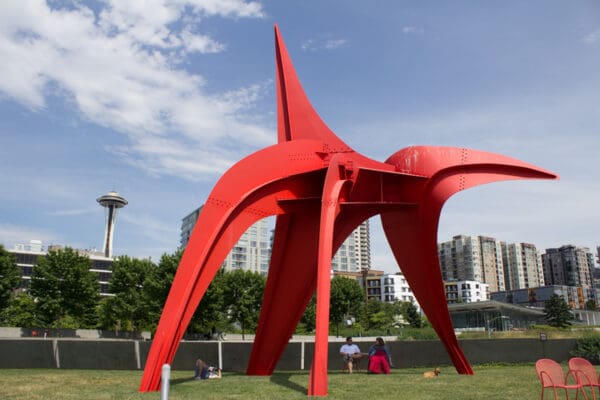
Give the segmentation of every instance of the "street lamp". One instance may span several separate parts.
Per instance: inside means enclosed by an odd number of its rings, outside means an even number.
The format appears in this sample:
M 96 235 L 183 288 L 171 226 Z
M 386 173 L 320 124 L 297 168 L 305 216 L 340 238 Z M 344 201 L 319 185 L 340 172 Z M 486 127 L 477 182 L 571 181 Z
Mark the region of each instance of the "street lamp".
M 369 319 L 368 302 L 369 299 L 368 296 L 368 290 L 367 279 L 369 271 L 369 267 L 362 266 L 360 271 L 362 276 L 365 293 L 365 313 L 367 322 Z M 368 322 L 365 328 L 370 326 Z M 360 332 L 358 333 L 362 336 Z
M 507 320 L 511 319 L 507 316 L 501 315 L 490 319 L 486 319 L 486 329 L 488 333 L 488 339 L 491 339 L 491 324 L 495 321 L 499 319 L 503 320 Z
M 370 268 L 362 266 L 364 267 L 361 267 L 361 273 L 363 281 L 363 283 L 365 291 L 365 302 L 367 305 L 368 301 L 368 293 L 367 278 L 369 271 L 369 269 Z

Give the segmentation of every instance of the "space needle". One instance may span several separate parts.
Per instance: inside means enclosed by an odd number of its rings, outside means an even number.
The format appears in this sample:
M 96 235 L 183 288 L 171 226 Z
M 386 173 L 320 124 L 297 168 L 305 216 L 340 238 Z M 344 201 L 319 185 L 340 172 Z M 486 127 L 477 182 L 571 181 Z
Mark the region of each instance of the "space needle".
M 127 200 L 114 191 L 107 192 L 107 194 L 97 198 L 97 202 L 103 207 L 105 208 L 105 224 L 106 222 L 103 248 L 105 256 L 108 258 L 112 257 L 112 250 L 114 227 L 118 208 L 122 208 L 128 204 Z

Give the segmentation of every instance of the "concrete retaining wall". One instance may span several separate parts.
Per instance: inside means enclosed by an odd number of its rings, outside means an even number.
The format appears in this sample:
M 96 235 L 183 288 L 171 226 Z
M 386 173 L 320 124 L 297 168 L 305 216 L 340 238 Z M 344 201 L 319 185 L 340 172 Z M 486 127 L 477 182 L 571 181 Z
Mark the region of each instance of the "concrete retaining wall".
M 26 328 L 4 327 L 0 327 L 0 338 L 61 338 L 96 339 L 119 339 L 142 340 L 151 340 L 151 333 L 148 331 L 139 332 L 113 331 L 85 329 L 64 329 L 42 328 Z
M 143 369 L 151 343 L 150 341 L 125 340 L 32 339 L 0 339 L 0 368 L 50 368 L 130 370 Z M 540 358 L 551 358 L 560 362 L 568 360 L 576 342 L 576 339 L 559 339 L 542 342 L 534 339 L 496 339 L 494 340 L 464 340 L 460 343 L 468 360 L 473 364 L 506 362 L 511 363 L 533 362 Z M 228 371 L 245 371 L 252 346 L 252 342 L 225 342 L 204 341 L 200 342 L 182 342 L 171 367 L 176 370 L 192 370 L 196 359 L 201 358 Z M 436 366 L 451 365 L 450 359 L 440 341 L 407 341 L 393 342 L 387 341 L 396 367 Z M 314 348 L 313 342 L 290 342 L 276 367 L 277 371 L 310 369 Z M 334 370 L 342 367 L 339 352 L 342 342 L 330 342 L 329 347 L 329 368 Z M 366 352 L 371 342 L 358 342 L 362 351 Z

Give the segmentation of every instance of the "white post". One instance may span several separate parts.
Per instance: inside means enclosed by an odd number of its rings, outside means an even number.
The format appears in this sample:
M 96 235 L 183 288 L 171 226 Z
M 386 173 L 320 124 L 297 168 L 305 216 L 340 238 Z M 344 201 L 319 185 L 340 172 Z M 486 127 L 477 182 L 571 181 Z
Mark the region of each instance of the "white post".
M 136 360 L 137 370 L 141 369 L 141 362 L 139 344 L 139 340 L 135 340 L 137 341 L 134 341 L 134 352 Z
M 55 362 L 56 368 L 60 368 L 60 358 L 59 351 L 58 340 L 57 339 L 53 339 L 52 343 L 53 345 L 53 354 Z
M 301 350 L 300 365 L 300 369 L 303 370 L 305 369 L 305 365 L 304 367 L 305 361 L 305 342 L 306 341 L 302 340 L 301 345 Z
M 170 365 L 165 363 L 162 367 L 161 382 L 161 395 L 160 399 L 163 400 L 168 400 L 169 396 L 169 392 L 170 372 Z
M 218 365 L 219 369 L 223 370 L 222 353 L 222 342 L 220 341 L 218 341 Z

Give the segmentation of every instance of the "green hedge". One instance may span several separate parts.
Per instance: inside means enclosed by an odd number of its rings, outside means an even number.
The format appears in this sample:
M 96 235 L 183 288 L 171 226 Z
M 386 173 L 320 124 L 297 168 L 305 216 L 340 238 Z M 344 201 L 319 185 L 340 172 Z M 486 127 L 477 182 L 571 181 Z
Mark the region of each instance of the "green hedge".
M 600 364 L 600 335 L 595 334 L 591 334 L 578 339 L 574 348 L 570 354 L 577 357 L 581 357 L 586 359 L 592 363 L 597 365 Z

